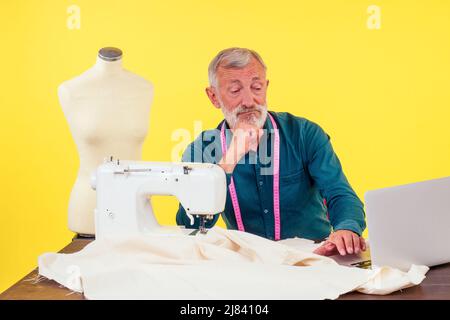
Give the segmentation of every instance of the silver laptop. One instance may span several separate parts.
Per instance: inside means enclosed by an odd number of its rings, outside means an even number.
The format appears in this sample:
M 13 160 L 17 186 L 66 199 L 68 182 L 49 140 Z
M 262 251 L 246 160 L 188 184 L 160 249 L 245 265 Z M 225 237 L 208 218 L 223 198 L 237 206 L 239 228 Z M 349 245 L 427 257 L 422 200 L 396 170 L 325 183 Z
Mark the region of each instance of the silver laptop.
M 421 182 L 365 192 L 365 201 L 367 224 L 370 242 L 370 253 L 372 266 L 390 266 L 407 271 L 412 264 L 432 266 L 450 262 L 450 177 Z

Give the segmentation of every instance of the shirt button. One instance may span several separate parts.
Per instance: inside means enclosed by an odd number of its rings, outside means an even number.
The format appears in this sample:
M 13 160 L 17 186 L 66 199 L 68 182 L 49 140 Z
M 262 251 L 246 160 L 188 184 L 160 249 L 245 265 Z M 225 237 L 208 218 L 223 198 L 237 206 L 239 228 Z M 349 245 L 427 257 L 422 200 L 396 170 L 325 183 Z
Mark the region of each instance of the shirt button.
M 264 209 L 264 213 L 268 214 L 266 213 L 268 213 L 268 209 Z
M 263 185 L 263 181 L 260 181 L 259 184 L 261 187 Z

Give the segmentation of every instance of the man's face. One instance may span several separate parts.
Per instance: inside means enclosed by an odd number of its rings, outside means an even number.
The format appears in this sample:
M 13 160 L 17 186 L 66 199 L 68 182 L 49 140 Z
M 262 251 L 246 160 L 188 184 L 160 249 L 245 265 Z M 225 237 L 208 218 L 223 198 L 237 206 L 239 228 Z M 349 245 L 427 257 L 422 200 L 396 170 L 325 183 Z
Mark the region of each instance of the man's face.
M 219 67 L 217 71 L 217 76 L 218 88 L 207 88 L 208 95 L 215 106 L 222 109 L 225 117 L 231 128 L 235 128 L 239 122 L 255 125 L 259 128 L 263 126 L 267 114 L 266 99 L 266 94 L 268 83 L 263 67 L 253 56 L 248 65 L 243 68 L 229 68 Z

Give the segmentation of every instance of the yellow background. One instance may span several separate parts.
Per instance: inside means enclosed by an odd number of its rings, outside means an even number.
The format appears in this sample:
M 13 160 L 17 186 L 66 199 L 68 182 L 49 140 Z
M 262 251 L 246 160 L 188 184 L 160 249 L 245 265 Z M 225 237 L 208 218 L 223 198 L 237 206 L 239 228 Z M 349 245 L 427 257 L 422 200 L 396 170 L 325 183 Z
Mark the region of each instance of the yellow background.
M 143 159 L 170 161 L 172 147 L 178 143 L 170 139 L 174 129 L 185 128 L 194 133 L 194 120 L 203 120 L 203 129 L 215 127 L 222 118 L 219 110 L 212 108 L 205 94 L 208 63 L 219 50 L 233 45 L 256 49 L 266 61 L 270 82 L 268 97 L 269 107 L 276 111 L 287 111 L 316 121 L 329 133 L 349 179 L 361 198 L 366 190 L 450 175 L 450 60 L 450 1 L 345 0 L 339 1 L 224 1 L 210 0 L 174 1 L 11 0 L 0 2 L 1 57 L 0 118 L 1 154 L 0 161 L 1 196 L 0 213 L 0 293 L 35 267 L 39 253 L 61 250 L 74 236 L 67 228 L 67 204 L 79 163 L 76 149 L 57 99 L 57 86 L 63 81 L 74 77 L 93 65 L 98 48 L 115 45 L 124 50 L 124 67 L 154 82 L 155 96 L 151 111 L 149 135 L 144 144 Z M 160 222 L 173 225 L 177 203 L 174 198 L 158 199 L 155 204 Z M 67 26 L 67 8 L 74 3 L 81 9 L 81 29 L 72 31 Z M 373 3 L 381 8 L 381 30 L 369 30 L 367 7 Z

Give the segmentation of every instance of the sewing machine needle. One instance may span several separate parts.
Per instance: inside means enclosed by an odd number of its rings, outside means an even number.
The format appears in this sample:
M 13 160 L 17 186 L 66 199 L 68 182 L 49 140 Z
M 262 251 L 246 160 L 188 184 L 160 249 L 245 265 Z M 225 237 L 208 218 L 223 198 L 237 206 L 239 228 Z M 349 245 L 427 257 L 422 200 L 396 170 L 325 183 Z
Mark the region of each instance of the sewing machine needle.
M 206 218 L 202 216 L 201 218 L 200 227 L 200 233 L 205 234 L 207 233 L 206 226 L 205 228 L 206 222 Z

